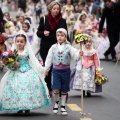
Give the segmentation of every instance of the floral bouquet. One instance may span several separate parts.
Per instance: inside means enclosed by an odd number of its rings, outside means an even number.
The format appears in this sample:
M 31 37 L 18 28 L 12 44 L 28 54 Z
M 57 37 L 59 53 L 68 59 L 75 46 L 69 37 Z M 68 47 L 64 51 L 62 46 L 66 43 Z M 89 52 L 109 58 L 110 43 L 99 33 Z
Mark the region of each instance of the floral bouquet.
M 88 40 L 88 36 L 85 34 L 84 34 L 79 30 L 80 31 L 76 31 L 75 40 L 76 43 L 81 43 L 81 42 L 85 44 Z
M 68 23 L 70 25 L 74 25 L 75 23 L 74 17 L 73 19 L 72 17 Z
M 107 77 L 104 76 L 104 74 L 101 74 L 102 69 L 96 71 L 95 82 L 97 85 L 102 85 L 109 81 Z
M 71 7 L 66 7 L 66 11 L 72 11 Z
M 17 61 L 18 57 L 18 51 L 16 50 L 13 51 L 11 50 L 7 51 L 6 51 L 2 54 L 1 59 L 2 64 L 3 64 L 8 67 L 13 67 L 14 63 Z
M 8 30 L 11 26 L 8 21 L 6 24 L 5 22 L 5 28 L 8 28 Z

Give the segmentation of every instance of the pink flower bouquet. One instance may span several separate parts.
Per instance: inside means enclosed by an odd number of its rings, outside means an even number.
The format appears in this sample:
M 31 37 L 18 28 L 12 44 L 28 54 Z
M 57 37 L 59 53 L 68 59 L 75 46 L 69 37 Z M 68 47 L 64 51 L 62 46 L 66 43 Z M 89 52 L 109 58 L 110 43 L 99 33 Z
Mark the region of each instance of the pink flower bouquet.
M 18 58 L 18 53 L 15 49 L 14 51 L 10 50 L 9 51 L 5 51 L 1 56 L 1 61 L 4 65 L 9 66 L 13 65 L 17 60 Z

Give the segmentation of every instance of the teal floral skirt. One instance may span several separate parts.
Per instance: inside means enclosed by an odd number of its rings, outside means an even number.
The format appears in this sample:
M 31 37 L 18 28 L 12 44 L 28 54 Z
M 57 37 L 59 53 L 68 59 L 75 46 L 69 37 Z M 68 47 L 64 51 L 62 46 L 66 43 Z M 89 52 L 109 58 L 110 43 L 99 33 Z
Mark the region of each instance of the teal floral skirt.
M 16 112 L 20 110 L 27 110 L 38 109 L 42 107 L 47 107 L 51 102 L 47 94 L 47 90 L 46 90 L 44 85 L 40 79 L 39 75 L 32 69 L 31 69 L 26 72 L 15 71 L 11 71 L 7 78 L 7 79 L 4 86 L 3 93 L 0 100 L 0 111 Z

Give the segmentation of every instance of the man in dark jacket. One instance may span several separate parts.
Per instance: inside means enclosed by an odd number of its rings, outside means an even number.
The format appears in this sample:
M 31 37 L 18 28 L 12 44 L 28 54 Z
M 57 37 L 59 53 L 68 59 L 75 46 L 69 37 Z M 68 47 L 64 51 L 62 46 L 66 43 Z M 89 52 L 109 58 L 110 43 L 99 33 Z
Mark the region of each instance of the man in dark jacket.
M 110 43 L 110 46 L 106 52 L 104 54 L 107 61 L 108 59 L 108 55 L 111 54 L 113 62 L 117 61 L 116 60 L 116 54 L 115 49 L 114 49 L 117 44 L 119 40 L 120 24 L 120 3 L 118 2 L 119 3 L 114 3 L 110 0 L 106 0 L 105 3 L 106 6 L 103 10 L 103 11 L 99 27 L 99 31 L 97 32 L 99 32 L 99 36 L 101 35 L 103 28 L 103 26 L 106 18 L 107 28 L 107 32 Z

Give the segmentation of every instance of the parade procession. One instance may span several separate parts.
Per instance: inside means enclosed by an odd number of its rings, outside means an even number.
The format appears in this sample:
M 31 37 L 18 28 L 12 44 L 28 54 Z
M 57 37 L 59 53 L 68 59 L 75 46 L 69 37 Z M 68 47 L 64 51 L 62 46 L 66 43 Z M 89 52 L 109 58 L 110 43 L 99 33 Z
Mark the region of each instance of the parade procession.
M 120 0 L 0 0 L 0 120 L 31 120 L 61 120 L 59 119 L 68 120 L 120 120 L 120 92 L 119 94 L 120 86 L 120 61 Z

